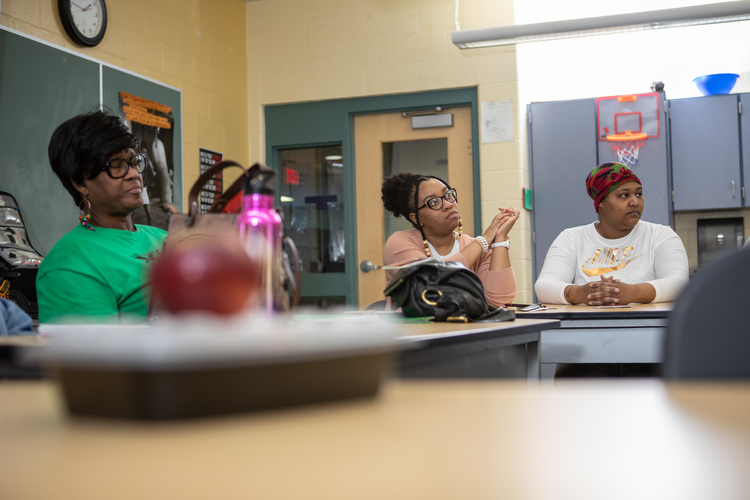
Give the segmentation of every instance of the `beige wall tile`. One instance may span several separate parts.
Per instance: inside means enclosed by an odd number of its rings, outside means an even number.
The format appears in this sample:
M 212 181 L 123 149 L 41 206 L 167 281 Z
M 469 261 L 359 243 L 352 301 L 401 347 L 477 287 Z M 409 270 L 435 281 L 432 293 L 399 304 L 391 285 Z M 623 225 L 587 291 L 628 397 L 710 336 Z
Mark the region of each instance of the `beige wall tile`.
M 365 51 L 364 58 L 362 62 L 365 66 L 374 65 L 384 65 L 392 63 L 392 46 L 391 41 L 392 35 L 388 34 L 381 34 L 365 33 L 364 37 L 365 43 Z
M 519 158 L 522 153 L 517 142 L 513 141 L 511 142 L 489 143 L 482 144 L 480 151 L 480 162 L 483 171 L 489 172 L 500 171 L 514 171 L 519 169 Z
M 190 112 L 197 117 L 206 119 L 209 118 L 210 108 L 210 99 L 211 91 L 188 83 L 182 83 L 182 91 L 183 103 L 187 101 L 191 102 L 191 107 Z
M 476 85 L 476 73 L 474 60 L 470 59 L 455 59 L 451 60 L 420 62 L 420 88 L 424 90 L 452 88 L 456 88 Z
M 262 92 L 262 103 L 269 104 L 289 102 L 301 102 L 308 101 L 313 99 L 312 83 L 312 73 L 298 75 L 293 79 L 285 77 L 271 77 L 263 79 Z
M 394 64 L 416 62 L 439 60 L 444 60 L 446 56 L 446 46 L 445 33 L 441 31 L 435 32 L 427 30 L 418 33 L 403 35 L 396 34 L 392 36 L 391 41 L 392 59 Z
M 322 17 L 310 19 L 309 26 L 311 40 L 316 41 L 355 37 L 361 37 L 363 30 L 363 16 L 358 13 L 326 17 Z
M 516 52 L 500 52 L 476 57 L 477 75 L 477 81 L 479 84 L 490 83 L 507 82 L 516 83 L 518 79 L 518 74 L 516 62 Z
M 174 17 L 170 12 L 157 8 L 152 7 L 148 11 L 147 15 L 142 16 L 143 32 L 168 45 L 179 46 L 180 42 L 180 20 Z
M 191 54 L 187 53 L 172 45 L 168 44 L 163 44 L 164 58 L 164 72 L 183 81 L 191 83 L 195 81 L 195 65 L 194 60 Z
M 526 182 L 527 174 L 519 169 L 492 173 L 484 173 L 483 181 L 481 184 L 481 193 L 483 204 L 486 203 L 506 202 L 521 199 L 521 187 Z
M 387 94 L 400 92 L 417 91 L 420 87 L 419 78 L 420 80 L 419 63 L 412 63 L 393 66 L 382 66 L 365 68 L 365 93 L 369 95 Z
M 417 33 L 417 13 L 415 9 L 402 8 L 398 8 L 397 4 L 391 4 L 388 7 L 367 13 L 364 17 L 364 29 L 366 33 L 381 34 L 399 34 L 404 35 Z
M 137 61 L 142 65 L 157 71 L 163 71 L 163 52 L 161 43 L 148 35 L 139 32 L 132 29 L 128 29 L 128 59 Z
M 186 52 L 191 54 L 198 62 L 208 62 L 209 57 L 208 40 L 205 32 L 200 30 L 196 25 L 182 22 L 179 28 L 179 38 L 180 42 L 179 47 Z
M 1 5 L 4 13 L 16 20 L 21 21 L 31 26 L 35 26 L 39 27 L 41 25 L 42 15 L 39 1 L 35 0 L 3 0 Z M 55 12 L 57 9 L 57 4 L 55 3 Z
M 364 94 L 364 69 L 360 68 L 353 69 L 341 69 L 337 71 L 330 71 L 326 70 L 313 73 L 312 81 L 313 89 L 313 95 L 315 100 L 324 99 L 330 99 L 359 96 Z

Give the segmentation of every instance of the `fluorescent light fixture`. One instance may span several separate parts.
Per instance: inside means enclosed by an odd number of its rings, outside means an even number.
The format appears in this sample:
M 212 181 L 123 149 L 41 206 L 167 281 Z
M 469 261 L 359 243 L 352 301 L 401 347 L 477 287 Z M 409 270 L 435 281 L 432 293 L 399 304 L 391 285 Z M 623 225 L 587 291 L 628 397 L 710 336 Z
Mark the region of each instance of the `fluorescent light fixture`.
M 331 161 L 342 160 L 342 156 L 340 155 L 327 155 L 329 156 L 325 156 L 325 158 L 326 160 Z
M 291 197 L 285 196 L 281 195 L 283 196 L 280 196 L 280 200 L 282 203 L 287 202 L 292 202 L 295 200 Z
M 337 162 L 333 162 L 331 165 L 334 167 L 342 168 L 343 167 L 343 163 Z
M 477 48 L 590 36 L 679 27 L 703 25 L 750 20 L 750 0 L 741 0 L 713 4 L 586 18 L 548 22 L 456 31 L 452 32 L 452 42 L 460 49 Z

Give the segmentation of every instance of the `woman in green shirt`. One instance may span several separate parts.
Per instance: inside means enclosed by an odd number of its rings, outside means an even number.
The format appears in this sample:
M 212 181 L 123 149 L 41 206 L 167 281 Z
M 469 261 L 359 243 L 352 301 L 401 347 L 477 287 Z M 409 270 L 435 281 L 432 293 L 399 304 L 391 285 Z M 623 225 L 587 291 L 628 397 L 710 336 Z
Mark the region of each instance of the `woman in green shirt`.
M 143 170 L 147 159 L 136 151 L 138 142 L 119 118 L 100 111 L 74 117 L 60 125 L 52 135 L 48 150 L 50 165 L 81 211 L 80 224 L 60 239 L 43 260 L 37 276 L 37 291 L 40 322 L 64 321 L 64 317 L 94 316 L 96 321 L 129 316 L 144 319 L 148 311 L 148 267 L 161 251 L 167 233 L 159 228 L 133 224 L 131 214 L 143 204 Z

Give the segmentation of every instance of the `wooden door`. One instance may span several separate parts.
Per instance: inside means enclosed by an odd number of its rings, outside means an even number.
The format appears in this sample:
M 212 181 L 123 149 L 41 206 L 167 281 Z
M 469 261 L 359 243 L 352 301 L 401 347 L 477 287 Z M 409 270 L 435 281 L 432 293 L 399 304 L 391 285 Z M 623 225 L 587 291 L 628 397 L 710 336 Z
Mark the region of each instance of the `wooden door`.
M 471 107 L 449 108 L 441 112 L 453 114 L 453 126 L 412 130 L 410 117 L 404 117 L 401 112 L 354 116 L 355 146 L 357 218 L 357 263 L 368 260 L 377 265 L 382 265 L 384 243 L 390 234 L 386 234 L 385 213 L 381 198 L 381 187 L 384 176 L 384 162 L 389 162 L 384 153 L 398 146 L 406 146 L 413 141 L 430 141 L 422 143 L 421 147 L 435 145 L 445 151 L 446 158 L 435 161 L 443 166 L 437 170 L 447 171 L 447 182 L 457 190 L 464 230 L 468 234 L 472 234 L 474 226 L 474 204 L 473 181 Z M 375 270 L 365 274 L 358 269 L 358 287 L 360 308 L 384 298 L 383 291 L 386 284 L 384 270 Z M 407 165 L 400 165 L 399 171 L 410 171 Z

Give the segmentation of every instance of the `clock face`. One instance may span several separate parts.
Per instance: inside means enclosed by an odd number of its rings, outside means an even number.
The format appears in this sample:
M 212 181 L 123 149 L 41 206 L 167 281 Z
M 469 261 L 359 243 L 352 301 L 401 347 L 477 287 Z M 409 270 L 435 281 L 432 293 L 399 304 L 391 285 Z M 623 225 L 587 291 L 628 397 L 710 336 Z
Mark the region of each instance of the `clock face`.
M 102 31 L 102 5 L 100 0 L 71 0 L 70 5 L 71 13 L 76 30 L 85 37 L 90 38 L 96 37 Z
M 101 42 L 104 36 L 107 25 L 107 13 L 105 0 L 58 0 L 58 6 L 61 20 L 65 30 L 72 40 L 78 44 L 86 46 L 94 46 Z

